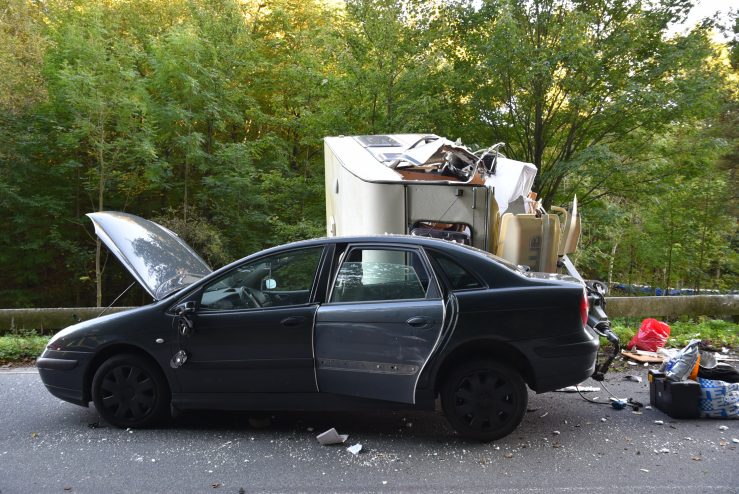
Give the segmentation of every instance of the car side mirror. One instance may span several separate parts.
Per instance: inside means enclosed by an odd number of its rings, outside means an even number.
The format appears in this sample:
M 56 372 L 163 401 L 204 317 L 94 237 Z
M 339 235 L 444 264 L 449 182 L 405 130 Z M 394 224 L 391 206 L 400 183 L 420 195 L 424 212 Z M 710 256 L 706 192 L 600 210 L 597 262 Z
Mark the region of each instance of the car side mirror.
M 277 288 L 277 281 L 271 278 L 268 278 L 264 281 L 265 285 L 265 289 L 270 290 Z
M 191 314 L 195 312 L 196 307 L 196 303 L 193 301 L 187 301 L 176 306 L 174 311 L 176 315 Z
M 188 316 L 194 313 L 196 308 L 196 303 L 193 301 L 189 301 L 177 305 L 174 310 L 178 331 L 181 336 L 186 337 L 190 337 L 194 331 L 194 326 L 192 321 Z

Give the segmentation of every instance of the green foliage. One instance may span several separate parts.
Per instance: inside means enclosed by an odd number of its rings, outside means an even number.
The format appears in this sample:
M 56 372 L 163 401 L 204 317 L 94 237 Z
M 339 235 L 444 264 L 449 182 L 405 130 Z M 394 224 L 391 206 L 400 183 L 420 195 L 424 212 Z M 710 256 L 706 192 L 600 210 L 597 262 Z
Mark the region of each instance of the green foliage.
M 686 35 L 666 36 L 669 23 L 685 16 L 685 0 L 657 0 L 647 9 L 641 1 L 506 0 L 438 2 L 415 0 L 351 0 L 344 3 L 283 0 L 121 0 L 0 0 L 0 209 L 4 218 L 0 233 L 0 263 L 4 276 L 0 307 L 94 305 L 96 284 L 102 284 L 103 304 L 111 302 L 131 280 L 96 244 L 86 213 L 101 209 L 124 210 L 163 222 L 193 245 L 215 267 L 267 246 L 325 234 L 322 138 L 327 135 L 399 132 L 434 132 L 478 146 L 507 141 L 506 153 L 539 166 L 538 191 L 548 204 L 579 197 L 585 228 L 577 264 L 590 278 L 726 290 L 737 287 L 735 168 L 738 148 L 736 46 L 713 46 L 708 24 Z M 131 294 L 127 303 L 146 302 Z
M 34 359 L 40 355 L 43 351 L 50 338 L 49 336 L 43 336 L 30 333 L 28 334 L 17 334 L 0 336 L 0 363 L 13 362 Z

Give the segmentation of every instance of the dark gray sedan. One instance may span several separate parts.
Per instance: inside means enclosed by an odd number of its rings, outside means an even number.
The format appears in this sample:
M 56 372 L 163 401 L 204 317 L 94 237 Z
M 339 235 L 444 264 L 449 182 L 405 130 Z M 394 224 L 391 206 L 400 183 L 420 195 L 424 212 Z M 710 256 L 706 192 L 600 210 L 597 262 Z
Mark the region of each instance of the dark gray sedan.
M 600 339 L 586 325 L 588 306 L 582 283 L 557 275 L 532 273 L 480 250 L 440 240 L 408 236 L 340 237 L 305 241 L 268 249 L 214 271 L 173 232 L 142 218 L 119 212 L 90 213 L 98 235 L 156 301 L 150 305 L 76 324 L 55 335 L 37 363 L 42 380 L 54 396 L 86 407 L 92 400 L 104 419 L 118 427 L 142 427 L 161 421 L 174 409 L 275 410 L 335 410 L 410 407 L 433 410 L 437 396 L 450 423 L 461 435 L 490 441 L 511 433 L 522 420 L 527 404 L 527 387 L 541 393 L 583 381 L 593 373 Z

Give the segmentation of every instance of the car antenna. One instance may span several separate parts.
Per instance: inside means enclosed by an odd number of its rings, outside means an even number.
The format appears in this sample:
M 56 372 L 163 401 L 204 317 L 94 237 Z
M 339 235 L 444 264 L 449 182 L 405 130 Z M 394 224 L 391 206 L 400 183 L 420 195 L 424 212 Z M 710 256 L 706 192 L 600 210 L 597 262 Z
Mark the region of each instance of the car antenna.
M 101 316 L 109 309 L 131 288 L 138 282 L 134 281 L 117 297 L 116 297 L 110 305 L 103 309 L 97 317 Z

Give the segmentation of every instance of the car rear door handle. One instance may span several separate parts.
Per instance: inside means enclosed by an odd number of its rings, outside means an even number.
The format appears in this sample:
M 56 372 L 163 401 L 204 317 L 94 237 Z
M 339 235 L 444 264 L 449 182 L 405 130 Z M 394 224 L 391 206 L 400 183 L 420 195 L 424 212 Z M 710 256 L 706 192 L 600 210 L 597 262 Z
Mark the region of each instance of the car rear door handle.
M 418 316 L 414 316 L 407 320 L 406 323 L 411 326 L 416 327 L 424 327 L 428 325 L 429 325 L 429 319 L 425 317 Z
M 288 327 L 301 325 L 305 320 L 305 317 L 299 316 L 293 316 L 285 318 L 280 322 L 284 326 L 288 326 Z

